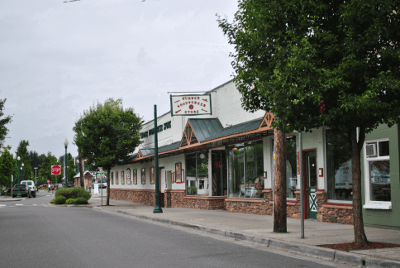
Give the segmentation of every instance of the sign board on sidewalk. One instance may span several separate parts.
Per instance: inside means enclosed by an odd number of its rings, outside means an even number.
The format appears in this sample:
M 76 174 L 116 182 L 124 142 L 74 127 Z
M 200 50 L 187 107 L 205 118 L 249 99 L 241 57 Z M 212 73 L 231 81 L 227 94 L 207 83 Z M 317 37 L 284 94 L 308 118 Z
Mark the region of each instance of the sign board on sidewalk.
M 51 174 L 54 175 L 60 175 L 61 173 L 61 169 L 60 165 L 52 165 L 51 168 Z
M 211 115 L 212 113 L 211 98 L 211 94 L 194 94 L 190 95 L 170 95 L 171 112 L 171 116 L 184 116 L 205 115 Z

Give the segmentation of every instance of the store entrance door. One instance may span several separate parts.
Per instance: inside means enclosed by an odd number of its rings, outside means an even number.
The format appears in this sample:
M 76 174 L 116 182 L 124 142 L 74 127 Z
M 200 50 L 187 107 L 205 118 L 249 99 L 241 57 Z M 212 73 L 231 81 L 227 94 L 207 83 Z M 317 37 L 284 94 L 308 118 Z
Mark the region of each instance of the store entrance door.
M 317 219 L 317 197 L 316 193 L 317 185 L 317 172 L 316 153 L 315 149 L 313 150 L 303 151 L 303 161 L 305 166 L 304 171 L 303 178 L 304 202 L 305 218 Z
M 227 178 L 226 157 L 225 150 L 213 150 L 212 153 L 212 196 L 227 196 Z

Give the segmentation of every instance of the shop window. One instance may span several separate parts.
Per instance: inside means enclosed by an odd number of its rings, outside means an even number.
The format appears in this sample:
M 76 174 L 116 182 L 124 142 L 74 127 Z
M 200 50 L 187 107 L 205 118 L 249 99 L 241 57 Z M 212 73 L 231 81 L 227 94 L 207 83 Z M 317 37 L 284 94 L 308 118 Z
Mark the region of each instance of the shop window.
M 125 185 L 125 182 L 124 171 L 121 171 L 121 185 Z
M 293 135 L 286 137 L 286 198 L 295 198 L 295 192 L 299 187 L 297 175 L 297 153 L 296 140 L 296 136 Z M 272 166 L 272 177 L 274 173 L 275 156 L 274 140 L 272 139 L 272 156 L 273 161 Z
M 137 185 L 137 169 L 133 169 L 132 172 L 132 176 L 133 184 L 136 185 Z
M 114 185 L 114 177 L 113 179 L 114 172 L 111 172 L 111 174 L 110 178 L 111 176 L 110 181 L 111 185 Z
M 119 185 L 119 179 L 118 174 L 119 176 L 118 171 L 116 171 L 115 174 L 115 181 L 116 185 Z
M 176 163 L 175 166 L 175 182 L 178 183 L 182 183 L 182 164 L 180 163 Z
M 150 184 L 154 184 L 155 182 L 155 170 L 154 166 L 152 167 L 150 167 Z
M 142 185 L 146 184 L 146 183 L 145 168 L 142 168 L 141 171 L 141 184 L 144 184 Z
M 208 151 L 203 151 L 195 153 L 186 155 L 186 187 L 187 185 L 186 191 L 187 195 L 207 196 L 209 195 L 208 176 Z M 175 182 L 177 179 L 177 173 L 175 170 Z M 183 179 L 183 169 L 180 175 Z
M 326 156 L 327 174 L 326 172 L 327 180 L 327 199 L 334 200 L 339 200 L 352 201 L 352 182 L 351 159 L 351 153 L 349 144 L 344 136 L 332 130 L 326 130 Z
M 374 205 L 382 205 L 387 208 L 391 208 L 391 205 L 385 206 L 385 203 L 388 204 L 391 202 L 391 194 L 390 171 L 389 140 L 385 139 L 385 140 L 371 141 L 365 142 L 365 175 L 366 203 L 365 208 L 374 208 Z M 368 206 L 372 204 L 372 207 Z
M 263 145 L 262 141 L 253 141 L 253 142 L 238 144 L 229 148 L 228 166 L 228 193 L 229 197 L 252 198 L 263 198 L 262 190 L 264 189 L 263 170 Z
M 126 179 L 127 185 L 131 185 L 131 172 L 130 168 L 127 168 L 126 173 Z

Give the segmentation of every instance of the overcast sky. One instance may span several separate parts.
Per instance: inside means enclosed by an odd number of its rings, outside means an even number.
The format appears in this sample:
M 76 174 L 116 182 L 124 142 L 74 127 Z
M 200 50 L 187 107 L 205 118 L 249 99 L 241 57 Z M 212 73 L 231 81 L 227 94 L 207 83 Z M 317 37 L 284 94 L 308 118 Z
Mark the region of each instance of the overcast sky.
M 66 3 L 62 0 L 0 0 L 0 99 L 8 98 L 4 109 L 5 115 L 13 115 L 13 121 L 7 126 L 10 130 L 4 145 L 11 145 L 13 154 L 21 140 L 28 140 L 30 144 L 28 150 L 36 151 L 40 154 L 50 152 L 58 157 L 64 154 L 64 141 L 66 137 L 69 142 L 68 150 L 73 156 L 77 156 L 77 147 L 72 144 L 74 133 L 72 129 L 82 112 L 98 101 L 102 103 L 109 97 L 122 98 L 124 107 L 132 107 L 146 122 L 153 119 L 155 103 L 158 107 L 158 116 L 169 111 L 169 92 L 196 91 L 209 90 L 231 79 L 232 72 L 231 59 L 228 55 L 234 49 L 228 43 L 216 21 L 216 13 L 231 20 L 237 9 L 237 0 L 83 0 Z

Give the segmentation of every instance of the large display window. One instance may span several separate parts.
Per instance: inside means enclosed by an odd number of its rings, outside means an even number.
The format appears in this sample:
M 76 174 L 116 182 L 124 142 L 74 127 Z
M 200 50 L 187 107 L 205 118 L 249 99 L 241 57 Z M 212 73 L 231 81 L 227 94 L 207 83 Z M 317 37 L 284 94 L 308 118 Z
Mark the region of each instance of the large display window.
M 351 159 L 351 154 L 350 147 L 346 139 L 342 135 L 331 130 L 326 130 L 326 150 L 327 180 L 327 199 L 334 200 L 339 200 L 352 201 L 352 196 L 351 194 L 352 190 L 352 182 Z
M 254 141 L 235 145 L 228 148 L 229 153 L 228 160 L 228 197 L 251 198 L 263 198 L 263 194 L 262 191 L 264 187 L 263 172 L 263 145 L 262 140 L 258 141 Z
M 297 176 L 297 153 L 296 140 L 296 136 L 292 135 L 286 137 L 286 197 L 290 199 L 291 198 L 295 199 L 295 191 L 299 188 Z M 272 177 L 274 173 L 275 156 L 274 139 L 271 140 L 272 144 Z
M 195 153 L 186 155 L 186 195 L 203 196 L 209 196 L 208 165 L 208 151 L 202 151 Z

